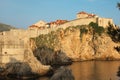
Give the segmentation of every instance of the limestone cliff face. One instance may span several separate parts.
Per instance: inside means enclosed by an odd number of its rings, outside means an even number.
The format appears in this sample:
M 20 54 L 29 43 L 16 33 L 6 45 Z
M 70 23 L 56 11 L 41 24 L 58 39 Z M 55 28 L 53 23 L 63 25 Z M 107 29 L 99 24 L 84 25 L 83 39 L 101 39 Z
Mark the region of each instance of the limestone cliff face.
M 93 59 L 94 51 L 91 44 L 92 44 L 92 40 L 91 42 L 92 36 L 88 34 L 89 35 L 85 34 L 87 35 L 83 35 L 82 40 L 80 38 L 80 31 L 78 30 L 73 31 L 75 32 L 70 32 L 66 33 L 66 37 L 65 35 L 64 37 L 60 39 L 61 46 L 61 50 L 67 54 L 67 55 L 73 59 L 82 60 L 84 60 Z
M 93 30 L 88 26 L 86 26 L 84 31 L 82 33 L 81 29 L 83 29 L 83 27 L 72 27 L 74 28 L 70 27 L 70 28 L 65 30 L 61 29 L 56 31 L 57 32 L 52 32 L 55 33 L 50 35 L 54 35 L 53 41 L 51 42 L 48 41 L 52 39 L 47 35 L 45 35 L 41 37 L 40 36 L 36 39 L 40 39 L 42 40 L 37 40 L 37 42 L 35 43 L 39 43 L 39 45 L 37 44 L 37 47 L 42 47 L 43 45 L 46 46 L 49 48 L 53 48 L 53 50 L 58 51 L 56 50 L 60 50 L 64 52 L 67 56 L 71 58 L 75 61 L 90 60 L 94 60 L 92 59 L 99 60 L 113 60 L 120 59 L 120 55 L 119 52 L 117 52 L 115 48 L 116 46 L 120 46 L 120 44 L 118 43 L 113 42 L 112 40 L 106 32 L 105 32 L 100 35 L 97 34 L 93 32 Z M 86 33 L 85 31 L 86 29 L 87 31 Z M 48 38 L 43 38 L 46 37 Z M 40 45 L 41 43 L 42 45 Z M 41 39 L 42 38 L 44 39 Z M 47 44 L 48 43 L 50 44 Z M 52 46 L 54 47 L 51 47 Z
M 113 42 L 110 37 L 106 34 L 103 34 L 100 36 L 97 35 L 93 40 L 93 35 L 89 33 L 83 35 L 82 40 L 80 38 L 80 32 L 81 31 L 77 30 L 73 32 L 70 32 L 70 34 L 68 34 L 62 38 L 60 40 L 61 46 L 61 50 L 67 54 L 67 55 L 75 60 L 89 60 L 93 59 L 106 60 L 110 60 L 119 59 L 120 57 L 120 55 L 115 49 L 116 46 L 119 46 L 119 44 Z

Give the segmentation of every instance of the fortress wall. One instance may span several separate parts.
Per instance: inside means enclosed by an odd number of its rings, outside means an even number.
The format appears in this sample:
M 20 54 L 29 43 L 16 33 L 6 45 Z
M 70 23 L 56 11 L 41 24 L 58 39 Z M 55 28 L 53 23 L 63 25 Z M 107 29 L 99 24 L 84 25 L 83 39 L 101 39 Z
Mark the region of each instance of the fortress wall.
M 51 32 L 52 31 L 56 31 L 57 29 L 57 27 L 53 28 L 49 28 L 41 30 L 37 29 L 29 30 L 28 31 L 29 38 L 31 38 L 34 37 L 32 38 L 39 36 L 41 34 L 47 34 Z
M 30 30 L 28 31 L 29 37 L 36 37 L 40 35 L 41 34 L 47 34 L 52 31 L 56 31 L 59 27 L 60 28 L 66 29 L 67 27 L 81 25 L 87 25 L 91 22 L 99 23 L 98 24 L 99 26 L 103 26 L 104 27 L 108 26 L 108 22 L 111 22 L 113 25 L 113 20 L 112 19 L 102 18 L 78 18 L 80 19 L 73 20 L 58 26 L 53 28 L 49 28 L 41 30 L 37 29 Z
M 0 56 L 1 60 L 0 63 L 9 63 L 10 62 L 11 64 L 11 59 L 14 59 L 18 61 L 22 61 L 23 63 L 24 59 L 24 50 L 25 52 L 24 48 L 20 47 L 22 48 L 18 47 L 20 48 L 16 47 L 18 48 L 12 47 L 7 47 L 9 46 L 5 47 L 2 47 L 1 50 L 3 52 L 0 52 Z M 12 46 L 11 44 L 10 46 Z
M 27 31 L 21 30 L 12 30 L 10 31 L 4 31 L 3 34 L 0 35 L 0 56 L 1 60 L 0 58 L 0 63 L 10 63 L 8 62 L 12 63 L 19 62 L 19 61 L 23 62 L 24 58 L 24 39 L 23 41 L 22 36 L 23 36 L 27 35 L 24 33 Z
M 84 18 L 88 17 L 88 14 L 77 14 L 77 16 L 75 17 L 80 18 Z
M 47 34 L 51 32 L 51 31 L 55 31 L 59 28 L 61 28 L 66 29 L 67 27 L 81 25 L 87 25 L 91 22 L 99 23 L 98 24 L 99 26 L 103 26 L 104 27 L 108 26 L 108 22 L 112 22 L 110 23 L 113 24 L 113 20 L 112 19 L 102 18 L 78 18 L 80 19 L 73 20 L 66 23 L 53 28 L 49 28 L 41 30 L 39 29 L 30 29 L 26 30 L 18 29 L 13 29 L 9 31 L 5 31 L 1 33 L 0 34 L 0 62 L 5 63 L 12 61 L 10 60 L 15 61 L 12 59 L 15 59 L 19 61 L 23 61 L 24 59 L 24 52 L 27 47 L 25 44 L 27 44 L 29 40 L 29 38 L 33 38 L 39 36 L 41 34 Z
M 1 35 L 0 36 L 0 42 L 3 42 L 4 39 L 2 38 L 5 36 Z
M 32 29 L 34 30 L 29 29 L 28 32 L 29 37 L 36 37 L 40 35 L 41 34 L 47 34 L 51 32 L 51 31 L 55 31 L 59 28 L 61 28 L 66 29 L 67 27 L 81 25 L 87 25 L 91 22 L 97 22 L 96 18 L 85 18 L 83 19 L 78 19 L 70 21 L 66 23 L 53 28 L 49 28 L 41 30 L 37 29 Z
M 14 55 L 5 55 L 1 57 L 1 59 L 0 63 L 13 63 L 20 62 L 24 62 L 24 55 L 18 54 L 20 55 L 16 55 L 12 54 Z
M 82 19 L 77 19 L 66 23 L 57 27 L 62 28 L 64 29 L 70 26 L 85 25 L 87 25 L 91 22 L 95 22 L 96 23 L 97 22 L 97 18 L 86 18 Z
M 29 29 L 29 31 L 28 29 L 26 35 L 28 35 L 28 37 L 33 38 L 31 37 L 36 37 L 37 35 L 37 30 L 33 29 Z
M 39 30 L 38 33 L 38 37 L 39 35 L 40 34 L 47 34 L 52 31 L 50 30 L 52 29 L 42 29 L 44 30 Z
M 28 35 L 28 38 L 33 38 L 39 36 L 41 34 L 45 34 L 49 33 L 49 29 L 40 30 L 38 29 L 30 29 L 28 30 L 26 35 Z
M 28 36 L 27 34 L 27 30 L 17 29 L 13 29 L 10 31 L 12 35 L 10 36 L 14 36 L 20 39 L 21 39 Z
M 109 22 L 114 25 L 114 23 L 112 19 L 106 18 L 98 18 L 98 24 L 99 26 L 103 26 L 104 28 L 108 27 L 108 24 Z
M 91 22 L 95 22 L 96 24 L 97 20 L 96 22 L 96 18 L 85 18 L 83 19 L 78 19 L 73 22 L 74 27 L 75 26 L 80 25 L 87 25 Z
M 24 52 L 24 48 L 16 48 L 18 49 L 14 48 L 3 48 L 2 50 L 2 54 L 3 56 L 10 55 L 15 55 L 22 54 L 23 55 L 24 54 L 23 50 Z

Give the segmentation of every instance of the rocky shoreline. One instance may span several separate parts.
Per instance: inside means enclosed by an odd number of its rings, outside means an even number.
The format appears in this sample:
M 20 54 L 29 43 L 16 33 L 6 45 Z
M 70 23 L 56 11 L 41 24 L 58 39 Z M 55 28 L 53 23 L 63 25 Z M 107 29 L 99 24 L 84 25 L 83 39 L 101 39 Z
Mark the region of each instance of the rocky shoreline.
M 49 80 L 59 80 L 59 78 L 63 78 L 60 80 L 74 80 L 74 76 L 72 75 L 71 70 L 65 67 L 61 67 L 59 66 L 70 65 L 73 63 L 71 62 L 77 61 L 102 60 L 110 61 L 113 60 L 120 60 L 120 45 L 119 41 L 120 35 L 116 32 L 120 31 L 112 28 L 109 31 L 109 27 L 108 29 L 104 29 L 99 26 L 94 26 L 96 27 L 90 25 L 86 26 L 87 25 L 82 25 L 84 26 L 69 27 L 66 29 L 65 30 L 61 29 L 57 30 L 58 31 L 53 32 L 43 35 L 41 35 L 36 38 L 31 38 L 28 44 L 29 47 L 25 50 L 25 58 L 24 62 L 20 62 L 15 64 L 10 63 L 3 65 L 0 68 L 0 76 L 5 77 L 13 77 L 25 79 L 33 78 L 34 77 L 35 78 L 46 75 L 46 76 L 50 75 L 51 77 L 51 79 Z M 91 23 L 95 25 L 97 24 Z M 32 74 L 32 77 L 28 77 L 31 76 Z M 14 60 L 16 59 L 11 59 Z

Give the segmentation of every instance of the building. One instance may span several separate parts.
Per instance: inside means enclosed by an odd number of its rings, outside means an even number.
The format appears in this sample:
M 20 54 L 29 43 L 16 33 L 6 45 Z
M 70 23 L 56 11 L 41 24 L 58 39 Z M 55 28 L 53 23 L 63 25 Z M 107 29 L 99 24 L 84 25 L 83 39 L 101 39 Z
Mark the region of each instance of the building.
M 29 29 L 44 29 L 49 27 L 49 25 L 44 21 L 41 20 L 36 23 L 30 26 L 29 25 Z
M 78 13 L 76 14 L 78 15 L 76 15 L 78 19 L 81 18 L 90 18 L 99 17 L 94 14 L 90 14 L 83 11 Z
M 49 23 L 48 23 L 51 28 L 53 28 L 63 24 L 69 21 L 65 20 L 57 20 Z
M 89 23 L 93 22 L 98 24 L 98 25 L 103 27 L 106 28 L 110 25 L 108 23 L 112 24 L 113 25 L 114 25 L 113 20 L 110 18 L 103 18 L 96 15 L 92 13 L 93 14 L 89 13 L 83 11 L 78 13 L 77 12 L 76 19 L 70 21 L 66 20 L 59 20 L 53 21 L 48 23 L 44 21 L 39 21 L 28 28 L 31 29 L 38 29 L 36 30 L 40 29 L 39 30 L 47 29 L 51 30 L 49 29 L 53 29 L 57 30 L 54 28 L 66 28 L 70 26 L 85 25 L 89 25 Z
M 29 29 L 33 30 L 31 29 L 37 29 L 42 30 L 48 28 L 54 28 L 67 22 L 69 21 L 65 20 L 58 20 L 47 23 L 47 22 L 40 20 L 42 21 L 39 21 L 36 23 L 30 26 L 29 25 Z
M 108 23 L 113 24 L 114 24 L 112 19 L 110 18 L 102 18 L 94 14 L 87 13 L 83 11 L 78 13 L 77 12 L 77 16 L 76 14 L 78 20 L 80 21 L 78 22 L 82 22 L 82 25 L 87 25 L 91 22 L 95 22 L 96 23 L 100 26 L 104 27 L 104 28 L 108 27 Z M 84 21 L 83 22 L 83 20 L 84 20 Z
M 69 21 L 65 20 L 59 20 L 53 21 L 49 23 L 48 23 L 44 21 L 39 21 L 36 23 L 30 26 L 28 30 L 14 29 L 9 31 L 5 31 L 1 33 L 0 34 L 0 63 L 7 63 L 11 62 L 9 63 L 23 62 L 25 57 L 24 58 L 25 52 L 25 51 L 27 47 L 29 40 L 29 38 L 33 38 L 39 36 L 41 34 L 47 34 L 51 32 L 51 31 L 55 31 L 59 28 L 65 29 L 71 26 L 83 25 L 87 25 L 92 22 L 97 23 L 98 23 L 99 26 L 104 26 L 102 27 L 107 28 L 109 22 L 110 23 L 114 25 L 113 20 L 110 18 L 102 18 L 98 16 L 97 16 L 94 14 L 90 14 L 82 11 L 77 14 L 77 18 L 73 20 Z

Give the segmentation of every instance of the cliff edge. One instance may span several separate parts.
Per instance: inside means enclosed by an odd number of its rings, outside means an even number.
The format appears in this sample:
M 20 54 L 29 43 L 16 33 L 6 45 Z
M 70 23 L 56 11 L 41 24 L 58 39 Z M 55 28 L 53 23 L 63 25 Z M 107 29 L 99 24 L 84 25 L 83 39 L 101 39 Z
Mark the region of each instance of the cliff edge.
M 119 50 L 115 49 L 118 48 L 120 46 L 119 42 L 115 42 L 112 38 L 113 38 L 110 34 L 109 35 L 110 31 L 108 28 L 104 29 L 103 27 L 99 26 L 95 23 L 90 23 L 89 25 L 73 26 L 69 27 L 65 29 L 61 29 L 61 28 L 56 31 L 54 31 L 48 34 L 43 35 L 43 34 L 36 38 L 32 39 L 33 40 L 35 41 L 37 48 L 40 47 L 46 47 L 55 51 L 59 51 L 59 50 L 63 52 L 74 61 L 92 60 L 118 60 L 120 59 L 120 55 Z M 113 30 L 115 29 L 113 28 L 112 28 Z M 33 50 L 34 52 L 34 47 Z

